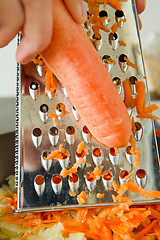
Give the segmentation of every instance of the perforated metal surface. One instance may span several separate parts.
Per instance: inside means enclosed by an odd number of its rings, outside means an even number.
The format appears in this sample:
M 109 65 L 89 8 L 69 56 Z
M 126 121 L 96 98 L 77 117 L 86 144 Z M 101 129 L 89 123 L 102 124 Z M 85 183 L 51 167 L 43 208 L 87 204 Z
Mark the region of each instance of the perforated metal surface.
M 87 134 L 87 130 L 82 123 L 77 111 L 71 104 L 68 96 L 64 88 L 59 84 L 54 98 L 45 94 L 44 79 L 38 75 L 43 75 L 42 68 L 37 67 L 32 63 L 27 66 L 22 66 L 18 65 L 17 74 L 17 92 L 16 115 L 16 146 L 15 167 L 16 185 L 18 193 L 17 211 L 38 211 L 82 207 L 77 201 L 77 196 L 81 191 L 85 191 L 89 196 L 83 207 L 94 206 L 110 205 L 114 204 L 112 197 L 114 191 L 109 189 L 111 182 L 115 181 L 119 184 L 127 172 L 135 171 L 132 177 L 135 183 L 144 187 L 147 191 L 154 190 L 160 190 L 159 177 L 159 161 L 154 131 L 154 126 L 152 121 L 148 119 L 142 121 L 136 118 L 136 110 L 129 111 L 130 116 L 135 118 L 137 131 L 136 135 L 137 147 L 141 153 L 141 159 L 139 167 L 140 171 L 136 175 L 137 169 L 132 165 L 133 156 L 126 154 L 126 148 L 118 149 L 118 155 L 114 157 L 114 150 L 100 146 Z M 84 26 L 84 30 L 91 36 L 94 45 L 103 62 L 108 70 L 122 99 L 124 98 L 124 94 L 122 83 L 126 78 L 130 78 L 132 84 L 133 96 L 136 94 L 134 79 L 139 80 L 144 82 L 146 89 L 146 105 L 150 103 L 146 80 L 144 79 L 145 73 L 142 56 L 134 1 L 129 0 L 126 2 L 122 2 L 122 8 L 126 21 L 118 29 L 116 35 L 109 32 L 100 31 L 101 35 L 101 40 L 94 39 L 93 32 L 87 22 Z M 88 149 L 84 166 L 80 165 L 76 176 L 74 176 L 75 184 L 69 183 L 69 177 L 64 178 L 59 175 L 63 167 L 71 168 L 76 161 L 76 153 L 78 145 L 85 140 L 85 144 Z M 58 150 L 61 143 L 69 154 L 69 159 L 66 155 L 62 163 L 55 159 L 46 162 L 45 157 L 53 150 Z M 93 172 L 95 166 L 100 166 L 102 173 L 106 173 L 105 177 L 95 181 L 90 180 L 91 174 L 87 178 L 87 172 Z M 141 196 L 127 191 L 126 195 L 135 203 L 155 202 L 160 200 L 154 200 L 150 201 Z M 107 5 L 104 9 L 108 14 L 109 21 L 105 23 L 109 29 L 116 21 L 114 9 Z M 51 118 L 48 118 L 46 113 L 55 103 L 58 106 L 52 111 L 59 116 L 55 127 Z M 134 64 L 138 65 L 138 68 L 129 67 L 125 61 L 124 54 Z M 61 116 L 62 112 L 61 107 L 63 103 L 68 113 L 64 118 Z M 104 193 L 104 198 L 97 198 L 97 193 Z M 107 64 L 109 58 L 113 59 L 112 64 Z M 101 4 L 100 10 L 104 10 Z

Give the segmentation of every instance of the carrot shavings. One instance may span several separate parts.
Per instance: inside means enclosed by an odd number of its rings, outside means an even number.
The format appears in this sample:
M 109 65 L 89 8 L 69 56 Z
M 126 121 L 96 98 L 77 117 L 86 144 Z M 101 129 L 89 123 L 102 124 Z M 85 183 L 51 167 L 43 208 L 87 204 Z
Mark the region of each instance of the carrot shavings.
M 102 198 L 106 195 L 103 193 L 97 193 L 96 197 L 98 198 Z
M 63 160 L 70 156 L 70 155 L 60 144 L 59 148 L 60 146 L 60 150 L 54 150 L 47 156 L 46 160 L 55 159 L 59 160 Z
M 141 156 L 140 150 L 137 148 L 135 148 L 135 153 L 134 157 L 133 164 L 136 168 L 138 168 Z
M 51 92 L 49 91 L 54 92 L 57 88 L 58 83 L 56 78 L 53 74 L 49 67 L 45 66 L 45 87 L 46 93 Z
M 127 108 L 131 108 L 132 109 L 136 106 L 136 102 L 134 98 L 133 100 L 131 85 L 130 82 L 128 78 L 127 78 L 123 81 L 124 95 L 124 103 Z
M 44 66 L 45 64 L 44 60 L 40 57 L 42 56 L 38 56 L 38 57 L 33 59 L 34 64 L 36 64 L 40 66 Z
M 151 223 L 151 225 L 150 223 L 147 227 L 137 234 L 136 233 L 135 239 L 139 239 L 143 237 L 145 235 L 149 233 L 153 227 L 158 221 L 157 220 L 153 220 Z
M 160 191 L 153 191 L 152 189 L 151 194 L 151 196 L 154 198 L 160 198 Z
M 143 82 L 141 81 L 135 81 L 137 94 L 136 95 L 136 105 L 137 113 L 142 113 L 143 110 L 145 106 L 145 86 Z
M 32 235 L 30 232 L 25 233 L 22 237 L 21 240 L 25 240 Z
M 132 180 L 129 180 L 127 183 L 128 190 L 129 190 L 138 194 L 150 200 L 152 199 L 151 194 L 144 189 L 142 187 L 135 184 L 134 184 Z
M 134 170 L 132 170 L 128 175 L 123 178 L 124 182 L 125 181 L 132 177 L 134 173 Z
M 83 140 L 78 146 L 77 149 L 77 153 L 80 154 L 81 154 L 83 150 L 84 150 L 87 155 L 88 153 L 88 149 L 85 145 Z
M 114 202 L 118 202 L 119 200 L 127 190 L 128 188 L 126 183 L 124 182 L 125 183 L 121 184 L 118 190 L 118 194 L 115 198 L 114 196 Z
M 129 58 L 124 57 L 124 59 L 127 63 L 128 65 L 134 68 L 138 69 L 138 67 L 129 60 L 127 59 Z
M 119 46 L 127 46 L 127 45 L 123 40 L 119 40 Z
M 88 198 L 88 195 L 83 191 L 78 195 L 77 196 L 77 200 L 80 205 L 84 204 Z
M 87 213 L 88 213 L 88 209 L 86 207 L 85 209 L 81 209 L 77 210 L 77 220 L 78 222 L 82 222 L 83 223 L 85 221 Z
M 111 28 L 112 32 L 113 33 L 117 32 L 117 31 L 119 27 L 122 22 L 127 22 L 125 21 L 127 20 L 122 18 L 119 22 L 114 23 Z M 120 43 L 122 43 L 123 45 L 124 42 L 122 39 Z M 124 45 L 125 47 L 126 45 L 127 44 Z M 122 45 L 121 44 L 121 46 L 122 46 Z
M 100 167 L 96 166 L 93 171 L 93 172 L 95 175 L 97 180 L 100 180 L 100 178 L 102 175 L 102 173 L 101 168 L 104 168 L 102 167 Z
M 140 119 L 143 120 L 145 118 L 157 120 L 160 120 L 160 118 L 151 114 L 147 113 L 139 113 L 139 115 L 138 113 L 136 117 L 138 118 L 142 118 Z

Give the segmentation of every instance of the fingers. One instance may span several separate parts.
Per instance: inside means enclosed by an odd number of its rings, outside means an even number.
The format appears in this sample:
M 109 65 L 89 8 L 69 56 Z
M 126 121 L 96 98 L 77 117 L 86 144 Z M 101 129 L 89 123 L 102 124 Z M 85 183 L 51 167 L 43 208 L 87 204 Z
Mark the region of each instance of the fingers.
M 21 0 L 22 3 L 24 8 L 25 14 L 25 22 L 22 31 L 22 39 L 19 46 L 17 50 L 16 57 L 17 61 L 24 64 L 29 63 L 38 53 L 42 51 L 47 47 L 51 40 L 53 26 L 52 28 L 52 1 L 50 0 Z
M 86 21 L 87 17 L 87 12 L 85 4 L 83 0 L 64 0 L 64 3 L 69 11 L 76 22 L 80 23 L 84 23 Z
M 139 15 L 141 13 L 145 10 L 146 1 L 144 0 L 136 0 L 137 11 Z
M 24 22 L 24 17 L 23 8 L 19 0 L 0 0 L 0 47 L 3 47 L 9 43 L 16 35 L 22 26 Z

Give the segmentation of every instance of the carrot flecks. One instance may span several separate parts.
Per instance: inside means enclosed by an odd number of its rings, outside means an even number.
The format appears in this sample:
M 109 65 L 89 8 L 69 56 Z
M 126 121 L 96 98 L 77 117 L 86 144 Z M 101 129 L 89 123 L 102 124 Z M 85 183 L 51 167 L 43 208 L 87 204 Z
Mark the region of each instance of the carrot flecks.
M 84 204 L 88 198 L 88 195 L 83 191 L 77 196 L 77 200 L 80 205 Z

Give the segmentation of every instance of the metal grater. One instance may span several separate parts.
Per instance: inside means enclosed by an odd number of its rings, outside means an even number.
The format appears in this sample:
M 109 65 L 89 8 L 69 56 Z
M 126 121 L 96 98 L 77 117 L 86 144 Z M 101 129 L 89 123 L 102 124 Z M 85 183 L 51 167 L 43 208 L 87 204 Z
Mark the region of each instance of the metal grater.
M 123 182 L 123 178 L 134 169 L 134 175 L 131 177 L 135 183 L 143 187 L 148 191 L 153 190 L 160 190 L 159 159 L 153 121 L 148 119 L 141 120 L 136 118 L 136 114 L 135 110 L 129 111 L 130 116 L 135 118 L 137 131 L 135 137 L 137 142 L 136 145 L 141 153 L 141 158 L 139 169 L 135 169 L 132 163 L 133 160 L 131 155 L 127 153 L 127 148 L 122 148 L 118 149 L 118 155 L 114 157 L 114 150 L 99 145 L 92 140 L 86 126 L 79 127 L 79 116 L 74 106 L 69 106 L 70 111 L 62 120 L 60 108 L 61 104 L 69 105 L 69 97 L 65 89 L 59 84 L 60 99 L 57 95 L 52 99 L 52 94 L 47 96 L 44 91 L 43 68 L 35 65 L 32 63 L 25 66 L 18 64 L 17 69 L 17 87 L 16 110 L 16 132 L 15 165 L 15 185 L 17 189 L 17 208 L 15 212 L 71 209 L 75 208 L 114 205 L 112 197 L 114 191 L 110 189 L 112 180 L 118 183 Z M 139 34 L 135 4 L 135 0 L 129 0 L 125 2 L 122 1 L 121 11 L 117 11 L 108 5 L 104 6 L 100 4 L 100 16 L 107 16 L 106 24 L 110 30 L 113 24 L 123 18 L 125 18 L 127 22 L 122 22 L 114 35 L 103 31 L 100 32 L 101 39 L 95 39 L 92 30 L 87 20 L 83 27 L 87 34 L 91 34 L 92 41 L 96 49 L 112 78 L 119 93 L 123 99 L 124 95 L 123 90 L 122 83 L 127 77 L 131 80 L 134 96 L 136 93 L 134 82 L 136 80 L 144 81 L 146 88 L 146 105 L 150 105 L 150 99 L 145 78 L 145 73 Z M 76 155 L 77 145 L 84 140 L 89 154 L 84 156 L 86 162 L 78 168 L 78 172 L 73 176 L 64 178 L 59 175 L 64 166 L 69 170 L 80 156 Z M 54 159 L 46 162 L 45 158 L 52 150 L 59 149 L 60 143 L 70 154 L 69 160 L 67 157 L 63 163 Z M 130 198 L 134 204 L 155 203 L 160 202 L 160 200 L 156 199 L 151 201 L 132 192 L 127 191 L 125 196 Z M 54 114 L 59 115 L 58 122 L 55 128 L 52 119 L 48 118 L 46 113 L 54 104 L 58 104 Z M 102 171 L 104 173 L 100 180 L 92 179 L 92 174 L 88 175 L 88 172 L 92 172 L 95 166 L 103 166 Z M 81 191 L 85 191 L 89 196 L 84 205 L 78 205 L 77 196 Z M 128 66 L 124 59 L 125 55 L 132 63 L 137 65 L 138 69 Z M 104 193 L 104 198 L 97 198 L 97 193 Z M 107 62 L 111 57 L 117 64 Z M 125 42 L 127 46 L 121 46 L 120 39 Z M 35 76 L 38 76 L 38 80 L 35 80 Z M 20 41 L 20 34 L 17 39 Z

